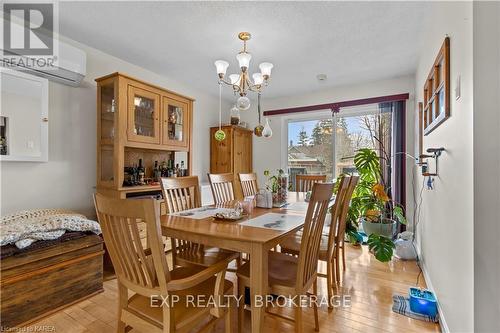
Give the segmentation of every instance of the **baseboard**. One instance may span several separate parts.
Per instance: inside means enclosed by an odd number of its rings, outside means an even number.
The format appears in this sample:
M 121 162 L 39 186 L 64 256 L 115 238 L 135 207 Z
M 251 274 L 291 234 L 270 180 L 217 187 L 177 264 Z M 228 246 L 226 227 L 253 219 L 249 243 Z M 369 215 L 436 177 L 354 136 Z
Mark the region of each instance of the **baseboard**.
M 422 259 L 421 252 L 419 246 L 415 246 L 415 247 L 417 251 L 420 262 L 419 260 L 421 270 L 425 280 L 427 287 L 427 289 L 433 292 L 437 300 L 438 307 L 439 323 L 439 324 L 441 328 L 441 332 L 446 333 L 450 333 L 450 331 L 445 319 L 444 313 L 443 312 L 438 298 L 432 283 L 432 280 L 429 275 L 425 265 L 425 261 L 423 260 Z

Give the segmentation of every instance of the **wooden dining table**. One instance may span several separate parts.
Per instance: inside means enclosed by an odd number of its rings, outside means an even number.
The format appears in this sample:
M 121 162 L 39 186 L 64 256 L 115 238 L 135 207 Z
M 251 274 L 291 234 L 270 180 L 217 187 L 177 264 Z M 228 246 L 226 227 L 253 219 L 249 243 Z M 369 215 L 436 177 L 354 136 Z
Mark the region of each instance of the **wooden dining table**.
M 202 244 L 249 254 L 250 258 L 250 291 L 251 299 L 255 300 L 257 296 L 265 297 L 268 286 L 268 251 L 275 247 L 286 237 L 295 233 L 303 227 L 304 222 L 285 230 L 281 230 L 242 225 L 240 223 L 267 213 L 291 214 L 305 216 L 307 205 L 293 205 L 304 201 L 306 193 L 296 192 L 289 192 L 287 202 L 291 205 L 280 208 L 254 208 L 252 212 L 248 217 L 237 222 L 219 222 L 210 217 L 202 219 L 195 219 L 184 216 L 170 215 L 161 216 L 161 225 L 163 236 L 186 240 Z M 256 301 L 251 302 L 252 309 L 251 313 L 252 333 L 263 332 L 264 307 L 256 307 Z

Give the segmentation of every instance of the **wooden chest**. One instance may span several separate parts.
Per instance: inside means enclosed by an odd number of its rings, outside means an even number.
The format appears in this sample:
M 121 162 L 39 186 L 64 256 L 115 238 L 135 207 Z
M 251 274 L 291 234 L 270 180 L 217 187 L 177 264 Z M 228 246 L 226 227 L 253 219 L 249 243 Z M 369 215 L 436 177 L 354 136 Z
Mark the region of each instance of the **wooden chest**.
M 103 271 L 102 267 L 103 249 L 102 239 L 96 235 L 91 235 L 68 241 L 50 247 L 32 251 L 6 258 L 1 261 L 0 295 L 1 303 L 1 328 L 5 329 L 9 327 L 22 326 L 67 306 L 97 293 L 103 291 Z

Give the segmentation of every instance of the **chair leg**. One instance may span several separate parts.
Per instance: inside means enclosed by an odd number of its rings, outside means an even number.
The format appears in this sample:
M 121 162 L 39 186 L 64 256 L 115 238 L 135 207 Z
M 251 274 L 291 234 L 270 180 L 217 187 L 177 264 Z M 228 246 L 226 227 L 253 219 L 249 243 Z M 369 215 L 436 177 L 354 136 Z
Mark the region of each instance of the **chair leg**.
M 344 271 L 346 271 L 346 264 L 345 249 L 345 245 L 346 244 L 342 243 L 342 248 L 341 246 L 342 254 L 343 270 Z
M 335 264 L 336 280 L 337 284 L 340 284 L 341 282 L 340 264 L 339 262 L 340 260 L 340 252 L 338 249 L 336 250 L 335 261 L 334 259 Z
M 232 305 L 228 303 L 228 307 L 225 316 L 225 333 L 232 333 L 231 321 L 232 317 Z
M 297 304 L 296 306 L 295 304 L 295 333 L 302 333 L 302 309 L 301 304 Z
M 333 286 L 334 280 L 333 267 L 333 263 L 331 262 L 327 262 L 327 287 L 328 301 L 328 305 L 329 309 L 333 309 Z
M 118 295 L 119 299 L 118 306 L 118 316 L 117 333 L 125 333 L 127 325 L 122 321 L 121 320 L 122 309 L 126 307 L 128 302 L 128 291 L 126 287 L 124 286 L 119 282 L 118 283 Z
M 317 283 L 317 277 L 313 285 L 313 293 L 316 299 L 314 300 L 313 305 L 314 314 L 315 324 L 315 331 L 318 332 L 319 332 L 319 323 L 318 312 L 317 297 L 318 293 L 317 288 L 318 290 Z
M 245 308 L 244 310 L 245 304 L 245 288 L 240 278 L 237 282 L 238 286 L 238 297 L 239 301 L 238 308 L 238 333 L 242 333 L 243 332 L 244 322 L 244 314 Z

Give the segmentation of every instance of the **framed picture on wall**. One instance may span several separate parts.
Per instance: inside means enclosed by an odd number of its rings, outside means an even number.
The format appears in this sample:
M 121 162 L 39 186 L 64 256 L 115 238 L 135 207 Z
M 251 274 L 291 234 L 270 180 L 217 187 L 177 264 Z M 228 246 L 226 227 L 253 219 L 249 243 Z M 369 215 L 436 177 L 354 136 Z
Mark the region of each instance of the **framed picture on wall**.
M 422 123 L 424 135 L 428 135 L 450 116 L 450 42 L 449 37 L 446 37 L 442 45 L 426 80 L 424 86 L 423 119 Z

